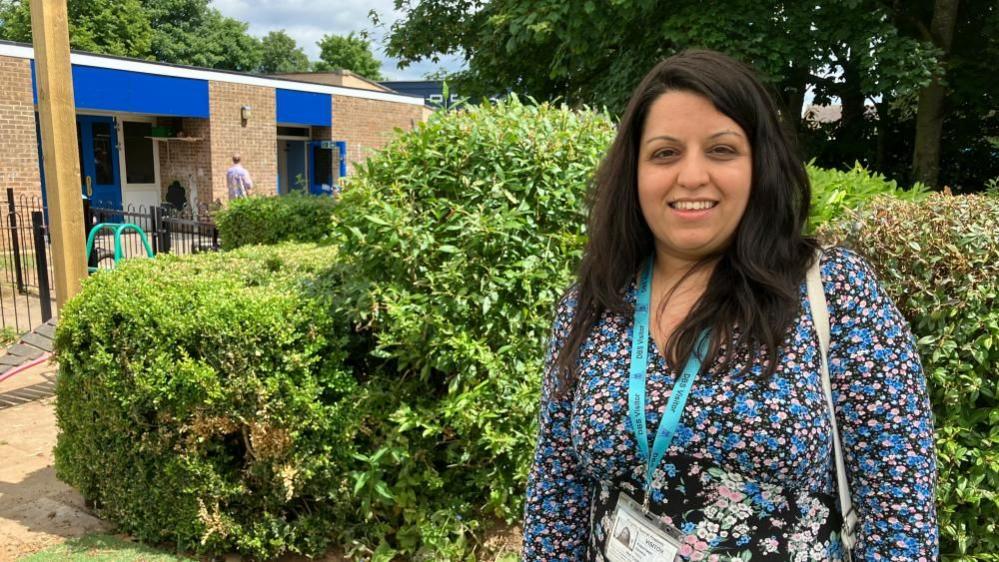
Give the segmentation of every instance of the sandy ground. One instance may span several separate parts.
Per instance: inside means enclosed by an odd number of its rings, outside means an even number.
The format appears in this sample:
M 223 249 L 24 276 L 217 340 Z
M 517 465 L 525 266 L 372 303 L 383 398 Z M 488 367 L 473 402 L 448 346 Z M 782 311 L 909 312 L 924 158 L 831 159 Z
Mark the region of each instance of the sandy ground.
M 110 530 L 109 526 L 97 519 L 85 508 L 82 497 L 74 490 L 57 479 L 54 472 L 52 450 L 55 444 L 57 430 L 52 396 L 0 410 L 0 561 L 12 561 L 23 555 L 32 553 L 65 540 L 92 532 Z M 18 374 L 0 383 L 0 394 L 41 383 L 53 377 L 56 365 L 45 363 Z

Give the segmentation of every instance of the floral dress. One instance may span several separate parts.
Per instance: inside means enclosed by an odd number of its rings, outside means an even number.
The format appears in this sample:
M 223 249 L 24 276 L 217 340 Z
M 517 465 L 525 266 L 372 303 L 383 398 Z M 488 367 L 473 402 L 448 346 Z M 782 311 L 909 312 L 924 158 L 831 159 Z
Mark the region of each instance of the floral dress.
M 800 314 L 782 341 L 775 376 L 764 378 L 765 353 L 737 348 L 734 368 L 724 371 L 720 359 L 695 381 L 672 444 L 654 474 L 649 511 L 683 532 L 681 560 L 825 561 L 843 559 L 831 429 L 820 374 L 820 351 L 803 282 Z M 935 507 L 936 467 L 931 412 L 920 362 L 906 321 L 880 287 L 868 264 L 854 253 L 838 248 L 826 251 L 820 266 L 830 317 L 829 369 L 853 502 L 859 518 L 853 560 L 936 561 L 938 535 Z M 552 360 L 567 336 L 576 299 L 572 291 L 559 305 L 547 358 L 540 417 L 540 435 L 529 480 L 524 527 L 524 560 L 602 560 L 617 495 L 623 490 L 641 503 L 644 466 L 635 443 L 628 414 L 628 377 L 632 318 L 606 312 L 596 323 L 580 350 L 578 382 L 561 400 L 554 395 Z M 650 337 L 646 413 L 649 435 L 654 435 L 680 369 L 663 357 Z M 630 304 L 635 300 L 634 282 L 627 292 Z M 750 374 L 739 374 L 748 362 Z

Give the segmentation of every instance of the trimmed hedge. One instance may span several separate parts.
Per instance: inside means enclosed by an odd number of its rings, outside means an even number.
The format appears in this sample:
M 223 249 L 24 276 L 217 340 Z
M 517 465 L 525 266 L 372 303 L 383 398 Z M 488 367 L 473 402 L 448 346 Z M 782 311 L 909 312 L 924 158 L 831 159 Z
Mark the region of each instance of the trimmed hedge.
M 326 549 L 335 528 L 335 507 L 345 493 L 344 470 L 351 451 L 354 379 L 344 364 L 346 346 L 320 299 L 330 291 L 320 275 L 336 253 L 332 248 L 292 246 L 251 248 L 231 253 L 125 261 L 118 269 L 89 277 L 81 294 L 64 307 L 56 335 L 60 375 L 57 381 L 57 415 L 60 432 L 55 452 L 57 475 L 95 503 L 97 513 L 143 541 L 176 545 L 178 549 L 204 553 L 237 552 L 262 558 L 286 552 L 317 554 Z
M 231 201 L 228 207 L 215 214 L 221 244 L 225 250 L 233 249 L 247 245 L 262 244 L 270 245 L 288 241 L 326 243 L 331 230 L 331 216 L 336 203 L 334 198 L 327 196 L 317 196 L 294 191 L 286 195 L 242 198 Z
M 999 485 L 999 308 L 999 202 L 998 197 L 933 195 L 918 204 L 890 198 L 878 199 L 864 211 L 848 213 L 843 222 L 820 229 L 821 236 L 843 242 L 864 254 L 879 273 L 882 282 L 912 326 L 928 381 L 937 434 L 936 443 L 940 476 L 937 498 L 941 536 L 941 554 L 945 560 L 999 560 L 999 497 L 996 492 Z
M 550 311 L 568 283 L 582 247 L 585 216 L 584 196 L 595 169 L 615 133 L 607 115 L 545 104 L 525 105 L 515 99 L 436 115 L 365 162 L 346 186 L 335 215 L 335 230 L 346 272 L 337 299 L 339 315 L 356 325 L 368 348 L 369 380 L 361 407 L 367 432 L 358 445 L 367 457 L 354 467 L 357 512 L 345 538 L 409 558 L 454 561 L 480 549 L 481 530 L 497 517 L 512 523 L 520 518 L 524 484 L 535 437 L 543 343 L 550 328 Z

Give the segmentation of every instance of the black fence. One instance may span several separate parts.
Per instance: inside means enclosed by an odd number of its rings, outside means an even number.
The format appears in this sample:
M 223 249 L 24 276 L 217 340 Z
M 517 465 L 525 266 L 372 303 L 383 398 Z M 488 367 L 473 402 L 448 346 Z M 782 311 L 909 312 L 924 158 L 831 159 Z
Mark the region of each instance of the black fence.
M 40 198 L 26 195 L 15 195 L 12 189 L 7 189 L 4 205 L 7 215 L 0 238 L 0 328 L 20 333 L 30 330 L 51 318 L 55 309 L 55 292 L 52 284 L 51 247 L 47 211 Z M 148 250 L 137 230 L 127 229 L 119 236 L 121 258 L 144 257 L 161 253 L 188 254 L 219 250 L 218 233 L 209 208 L 178 210 L 169 206 L 128 206 L 124 208 L 83 200 L 85 228 L 79 234 L 85 239 L 96 225 L 104 223 L 114 224 L 131 223 L 142 229 L 149 245 Z M 103 228 L 95 235 L 88 261 L 89 269 L 109 269 L 115 266 L 115 228 Z

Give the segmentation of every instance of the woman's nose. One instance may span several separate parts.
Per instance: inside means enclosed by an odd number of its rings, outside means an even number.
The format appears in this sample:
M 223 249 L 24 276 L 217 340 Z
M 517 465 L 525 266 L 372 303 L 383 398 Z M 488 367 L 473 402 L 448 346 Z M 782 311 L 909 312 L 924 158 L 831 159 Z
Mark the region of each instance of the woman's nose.
M 695 188 L 704 185 L 709 182 L 709 177 L 707 163 L 702 155 L 693 151 L 688 151 L 679 164 L 679 169 L 677 179 L 677 183 L 683 187 L 690 188 Z

